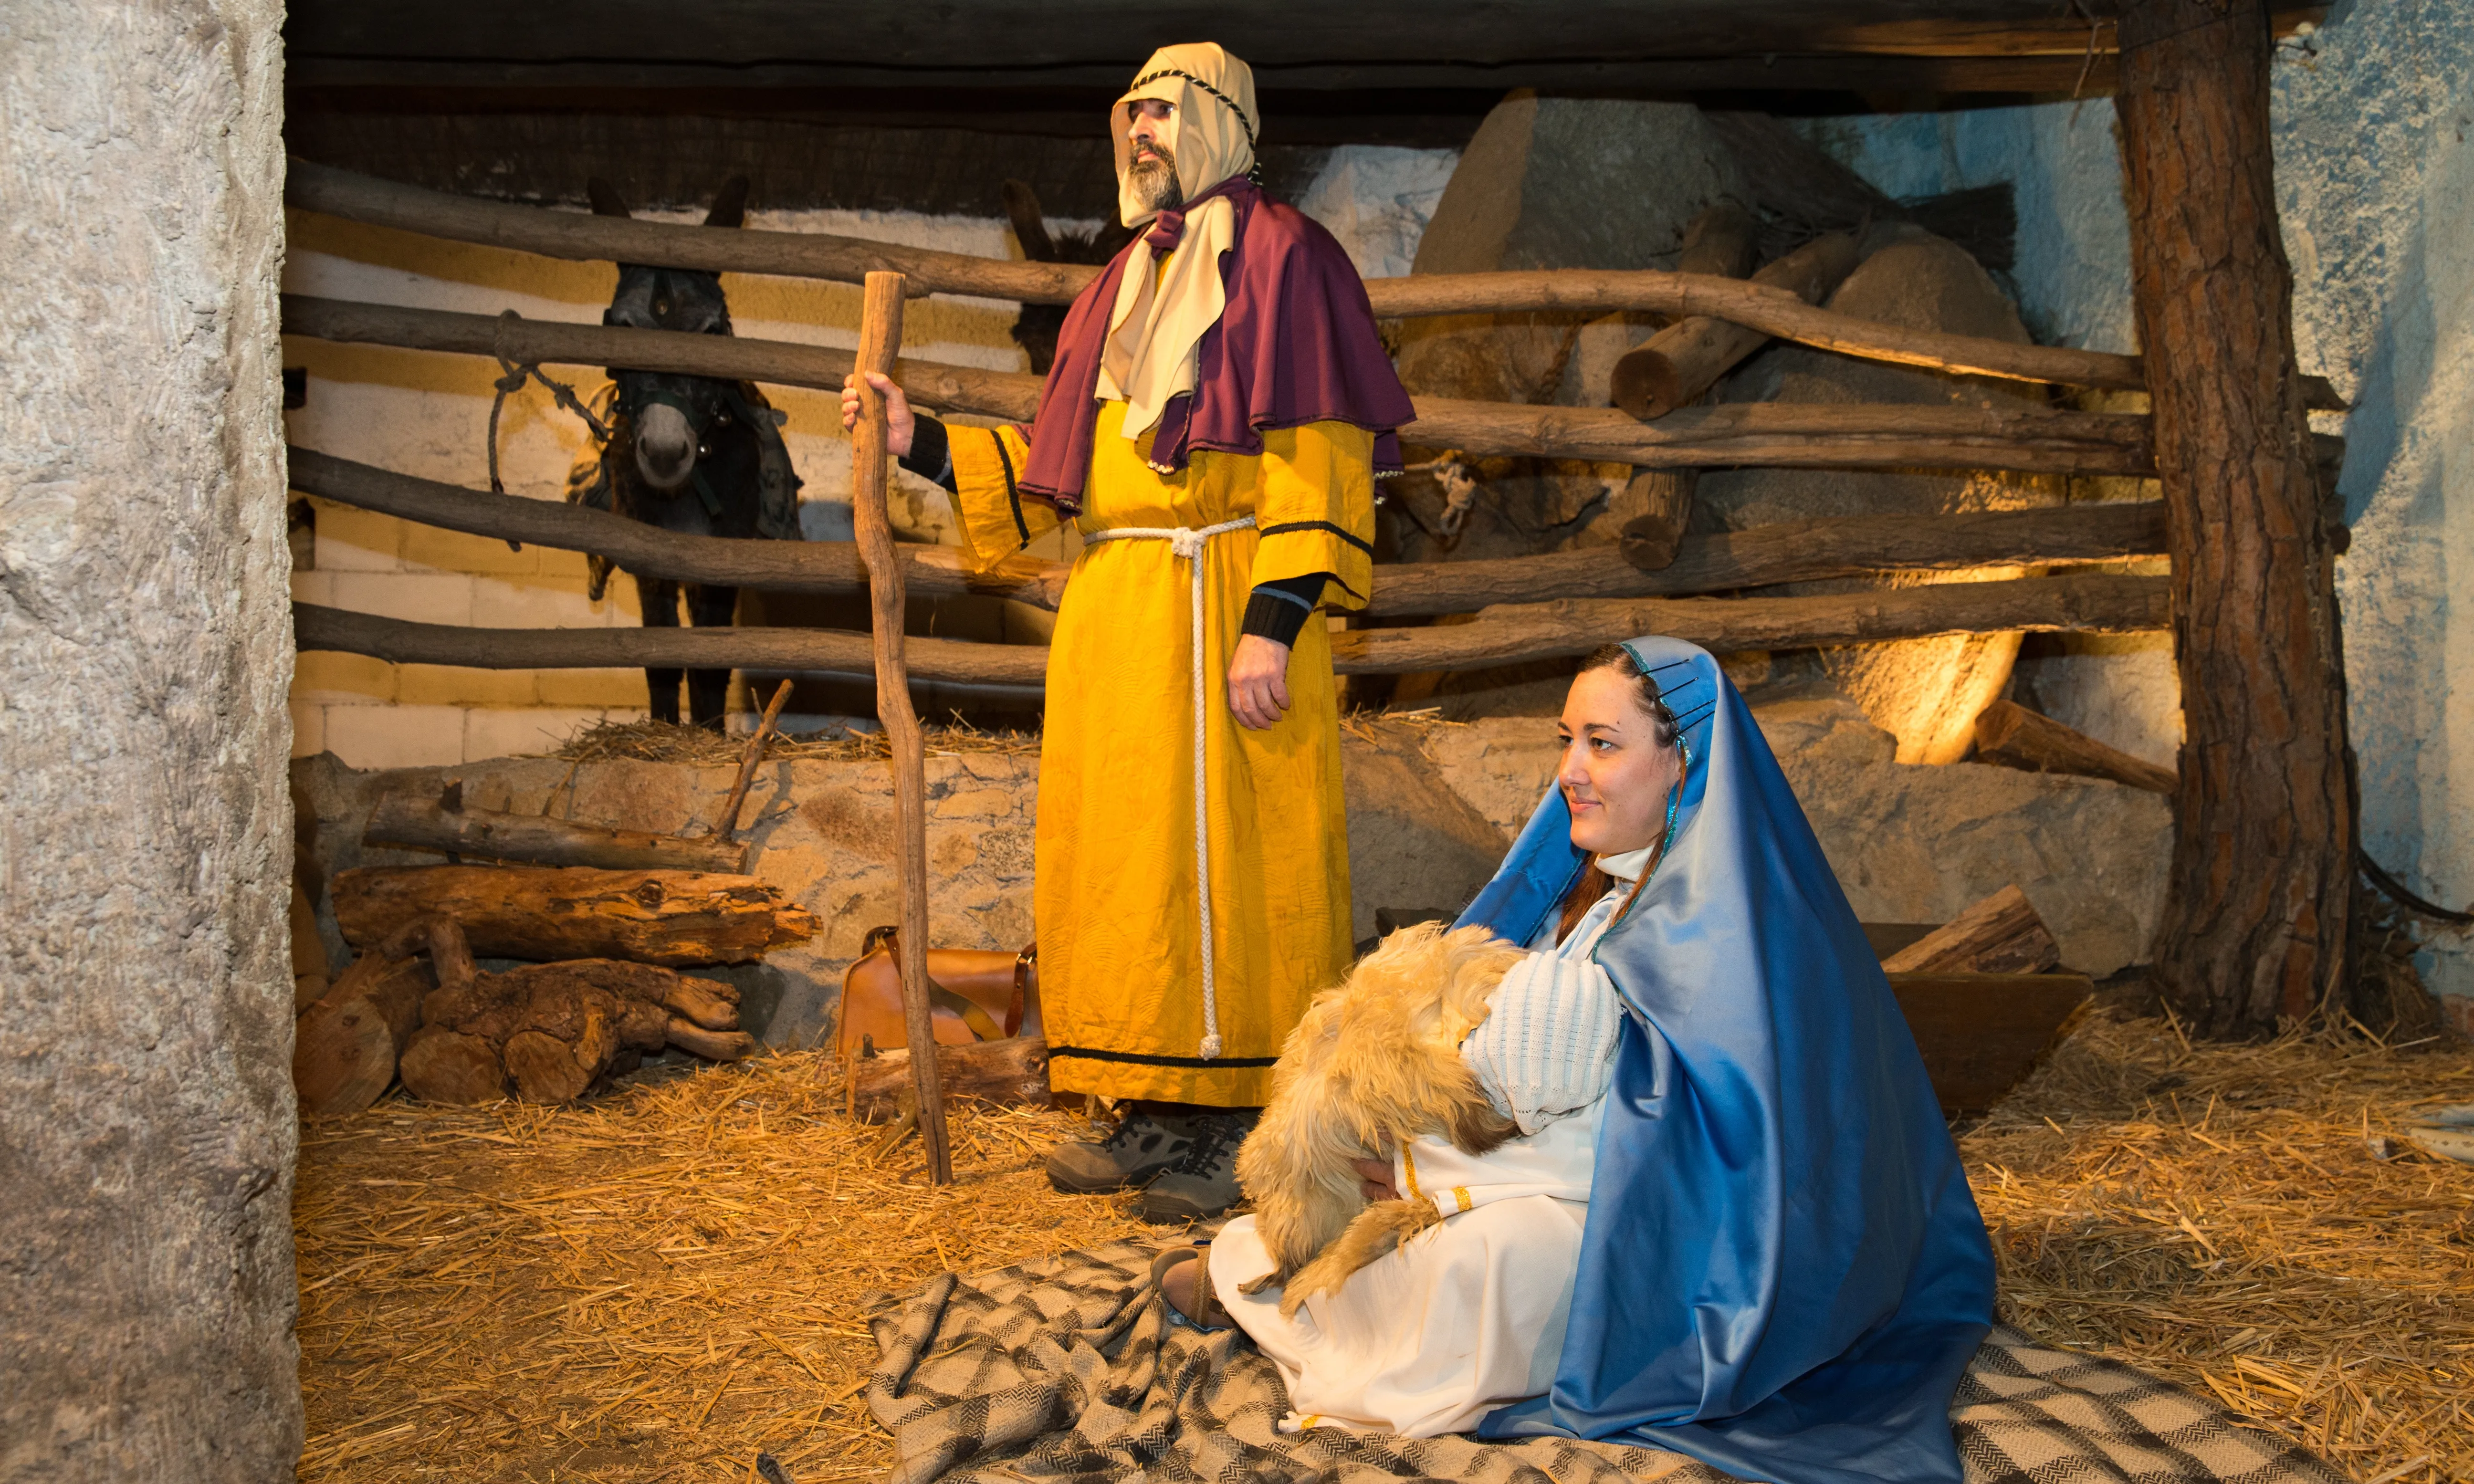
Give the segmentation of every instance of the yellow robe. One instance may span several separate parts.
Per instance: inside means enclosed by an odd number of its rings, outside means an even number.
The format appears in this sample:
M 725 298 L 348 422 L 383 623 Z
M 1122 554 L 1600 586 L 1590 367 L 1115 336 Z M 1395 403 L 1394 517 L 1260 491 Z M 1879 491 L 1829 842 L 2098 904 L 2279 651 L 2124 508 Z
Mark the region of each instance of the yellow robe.
M 1361 608 L 1371 584 L 1372 434 L 1338 422 L 1265 432 L 1259 457 L 1198 450 L 1183 473 L 1162 475 L 1148 465 L 1152 437 L 1123 438 L 1123 401 L 1103 403 L 1079 526 L 1085 536 L 1121 527 L 1206 527 L 1251 514 L 1259 524 L 1212 537 L 1204 547 L 1203 715 L 1191 702 L 1192 570 L 1165 539 L 1123 539 L 1087 545 L 1072 572 L 1052 641 L 1037 811 L 1035 912 L 1043 1008 L 1055 1090 L 1231 1107 L 1260 1106 L 1269 1096 L 1270 1068 L 1314 993 L 1338 983 L 1351 953 L 1346 839 L 1336 699 L 1327 631 L 1319 612 L 1298 636 L 1287 672 L 1291 710 L 1269 731 L 1241 728 L 1226 704 L 1225 673 L 1253 585 L 1327 572 L 1326 607 Z M 1029 450 L 1016 429 L 950 428 L 958 509 L 971 564 L 984 570 L 1059 523 L 1053 506 L 1018 496 L 1012 482 Z M 1219 1056 L 1206 1059 L 1193 787 L 1195 727 L 1204 747 Z

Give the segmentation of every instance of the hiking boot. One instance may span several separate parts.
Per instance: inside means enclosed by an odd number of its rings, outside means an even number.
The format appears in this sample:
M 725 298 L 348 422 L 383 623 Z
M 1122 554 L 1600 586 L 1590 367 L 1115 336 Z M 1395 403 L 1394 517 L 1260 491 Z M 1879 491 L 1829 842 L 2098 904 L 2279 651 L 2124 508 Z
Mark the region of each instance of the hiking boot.
M 1197 1117 L 1189 1122 L 1189 1143 L 1177 1160 L 1145 1188 L 1141 1200 L 1143 1219 L 1155 1224 L 1193 1222 L 1220 1216 L 1242 1197 L 1234 1167 L 1238 1149 L 1252 1129 L 1260 1110 L 1244 1109 Z
M 1179 1161 L 1191 1143 L 1190 1125 L 1198 1120 L 1174 1117 L 1163 1118 L 1131 1107 L 1123 1114 L 1115 1130 L 1104 1140 L 1067 1143 L 1056 1147 L 1047 1158 L 1046 1169 L 1054 1188 L 1063 1193 L 1104 1193 L 1140 1186 Z

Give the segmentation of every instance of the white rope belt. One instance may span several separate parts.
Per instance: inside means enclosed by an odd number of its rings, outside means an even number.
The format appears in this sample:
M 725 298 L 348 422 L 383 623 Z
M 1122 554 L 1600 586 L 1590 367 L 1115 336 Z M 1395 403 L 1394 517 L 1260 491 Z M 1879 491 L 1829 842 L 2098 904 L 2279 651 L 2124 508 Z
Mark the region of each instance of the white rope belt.
M 1164 540 L 1170 542 L 1173 557 L 1191 563 L 1190 671 L 1191 675 L 1194 832 L 1200 910 L 1203 1031 L 1198 1053 L 1206 1060 L 1221 1056 L 1223 1044 L 1218 1026 L 1216 999 L 1216 957 L 1209 848 L 1205 729 L 1208 713 L 1204 678 L 1204 576 L 1201 560 L 1205 544 L 1211 537 L 1256 525 L 1256 518 L 1249 516 L 1204 527 L 1120 527 L 1085 534 L 1085 545 L 1113 540 Z

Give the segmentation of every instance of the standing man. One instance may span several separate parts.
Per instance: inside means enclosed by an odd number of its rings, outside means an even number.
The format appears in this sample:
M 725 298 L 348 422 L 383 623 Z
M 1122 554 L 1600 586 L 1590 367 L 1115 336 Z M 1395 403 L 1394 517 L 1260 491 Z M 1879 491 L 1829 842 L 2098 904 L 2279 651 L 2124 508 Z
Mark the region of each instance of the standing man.
M 1035 910 L 1053 1087 L 1120 1099 L 1124 1119 L 1105 1141 L 1061 1146 L 1047 1166 L 1059 1190 L 1099 1193 L 1143 1185 L 1145 1215 L 1165 1222 L 1218 1214 L 1238 1199 L 1233 1155 L 1269 1093 L 1270 1069 L 1314 992 L 1339 982 L 1351 954 L 1351 920 L 1335 684 L 1322 609 L 1362 608 L 1370 590 L 1374 479 L 1401 468 L 1395 430 L 1415 415 L 1380 342 L 1364 286 L 1339 244 L 1311 218 L 1266 198 L 1250 179 L 1259 127 L 1249 68 L 1213 43 L 1157 51 L 1111 113 L 1123 222 L 1145 230 L 1074 303 L 1031 427 L 951 428 L 914 413 L 885 378 L 891 451 L 954 493 L 970 562 L 982 570 L 1068 520 L 1084 541 L 1052 641 L 1038 804 Z M 856 387 L 844 392 L 845 426 L 858 415 Z

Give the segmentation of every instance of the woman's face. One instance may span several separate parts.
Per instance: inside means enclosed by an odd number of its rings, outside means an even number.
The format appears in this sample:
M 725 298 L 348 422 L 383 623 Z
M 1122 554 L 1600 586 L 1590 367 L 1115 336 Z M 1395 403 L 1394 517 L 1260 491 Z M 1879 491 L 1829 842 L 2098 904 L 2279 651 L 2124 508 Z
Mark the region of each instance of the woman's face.
M 1663 827 L 1668 794 L 1679 774 L 1676 749 L 1657 745 L 1655 722 L 1637 703 L 1637 681 L 1610 668 L 1583 672 L 1573 683 L 1558 728 L 1563 753 L 1558 780 L 1571 815 L 1570 839 L 1576 847 L 1600 855 L 1618 855 L 1655 844 Z

